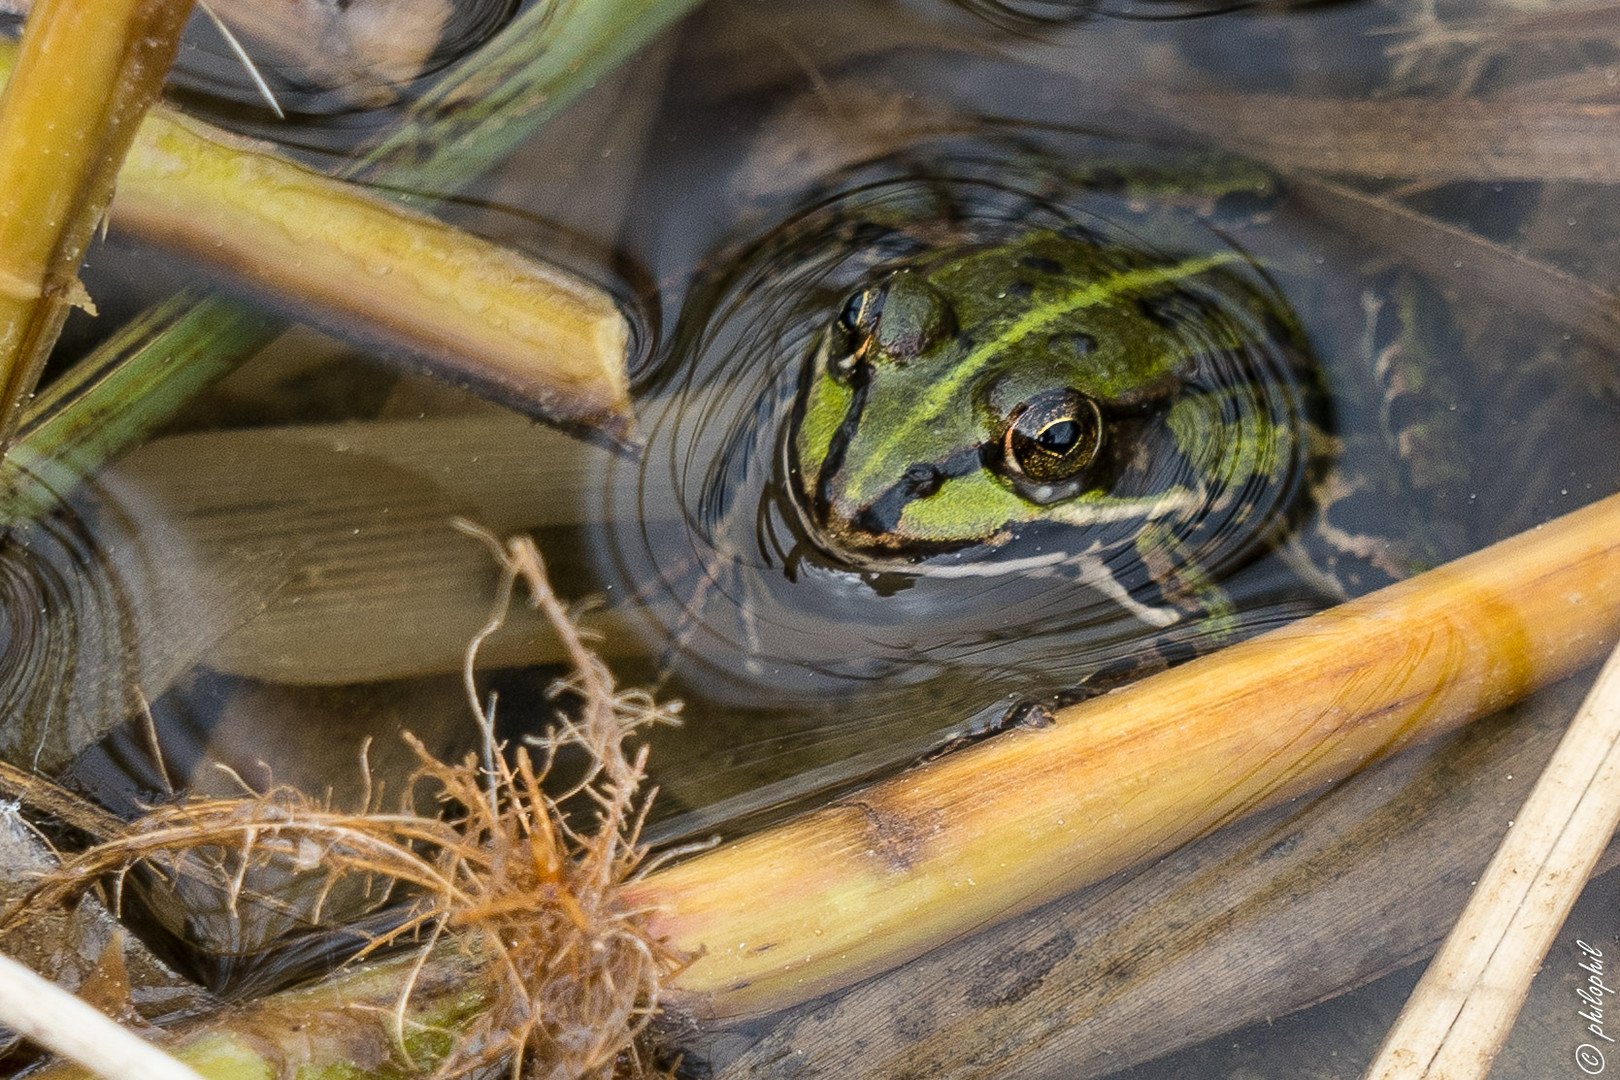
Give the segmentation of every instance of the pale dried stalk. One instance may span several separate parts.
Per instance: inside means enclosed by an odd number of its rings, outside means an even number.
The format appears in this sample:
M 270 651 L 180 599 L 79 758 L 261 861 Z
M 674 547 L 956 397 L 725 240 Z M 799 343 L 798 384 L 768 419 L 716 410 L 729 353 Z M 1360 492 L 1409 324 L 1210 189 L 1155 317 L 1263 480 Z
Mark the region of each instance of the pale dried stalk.
M 0 954 L 0 1021 L 26 1038 L 61 1055 L 110 1080 L 201 1080 L 195 1071 L 139 1037 L 83 1001 L 6 956 Z
M 671 984 L 671 999 L 702 1017 L 725 1019 L 757 1015 L 834 989 L 1175 847 L 1234 819 L 1343 777 L 1363 765 L 1503 707 L 1532 689 L 1578 670 L 1606 652 L 1620 632 L 1620 497 L 1613 497 L 1436 570 L 1064 711 L 1050 729 L 1010 731 L 771 830 L 648 876 L 626 888 L 626 902 L 661 907 L 654 929 L 683 951 L 702 954 Z
M 1365 1075 L 1366 1080 L 1479 1080 L 1485 1076 L 1508 1033 L 1551 944 L 1620 821 L 1620 651 L 1610 657 L 1449 936 L 1421 979 Z

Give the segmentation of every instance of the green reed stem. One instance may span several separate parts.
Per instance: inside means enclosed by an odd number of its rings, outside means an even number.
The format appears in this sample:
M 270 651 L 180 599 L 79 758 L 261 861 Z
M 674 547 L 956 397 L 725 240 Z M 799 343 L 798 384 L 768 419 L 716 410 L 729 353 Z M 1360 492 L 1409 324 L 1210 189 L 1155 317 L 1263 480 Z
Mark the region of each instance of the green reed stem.
M 493 167 L 585 90 L 693 8 L 699 0 L 539 0 L 477 52 L 449 68 L 416 103 L 398 127 L 344 174 L 370 181 L 440 193 L 452 192 Z
M 276 319 L 226 302 L 183 293 L 144 312 L 55 381 L 26 407 L 16 441 L 0 465 L 0 526 L 25 522 L 47 511 L 88 476 L 140 443 L 175 415 L 193 396 L 272 340 L 280 330 Z
M 313 987 L 283 992 L 214 1019 L 163 1044 L 166 1051 L 207 1080 L 403 1080 L 413 1077 L 432 1077 L 466 1035 L 465 1031 L 490 1003 L 488 975 L 462 953 L 441 946 L 417 976 L 403 1011 L 396 1012 L 401 994 L 412 979 L 415 955 L 347 969 Z M 91 1074 L 73 1063 L 59 1062 L 35 1072 L 36 1080 L 86 1080 Z

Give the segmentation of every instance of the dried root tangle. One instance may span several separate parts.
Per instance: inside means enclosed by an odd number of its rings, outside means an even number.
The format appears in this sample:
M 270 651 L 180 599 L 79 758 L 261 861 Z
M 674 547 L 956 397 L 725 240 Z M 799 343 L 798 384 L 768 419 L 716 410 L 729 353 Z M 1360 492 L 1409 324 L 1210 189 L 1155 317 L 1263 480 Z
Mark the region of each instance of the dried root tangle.
M 392 925 L 374 934 L 360 956 L 413 941 L 420 950 L 418 963 L 396 999 L 392 1020 L 395 1067 L 443 1078 L 506 1074 L 551 1079 L 644 1075 L 652 1069 L 638 1041 L 657 1007 L 659 986 L 683 961 L 646 932 L 647 913 L 623 908 L 618 887 L 637 871 L 644 853 L 636 841 L 649 796 L 642 796 L 646 750 L 627 756 L 624 737 L 643 723 L 674 721 L 678 706 L 658 706 L 643 692 L 620 692 L 548 584 L 538 552 L 526 537 L 506 542 L 462 522 L 457 525 L 490 544 L 504 571 L 491 622 L 469 647 L 465 671 L 468 693 L 484 733 L 484 753 L 453 764 L 438 761 L 407 734 L 422 762 L 412 782 L 435 785 L 443 811 L 438 817 L 338 810 L 284 787 L 244 798 L 187 800 L 146 813 L 118 837 L 71 858 L 0 919 L 0 933 L 109 880 L 115 895 L 136 867 L 178 888 L 211 889 L 219 906 L 240 919 L 244 904 L 285 906 L 287 918 L 317 924 L 333 891 L 363 892 L 374 909 L 409 898 Z M 498 628 L 519 579 L 552 622 L 572 658 L 573 676 L 558 687 L 582 703 L 574 716 L 560 714 L 548 737 L 506 755 L 493 742 L 493 708 L 480 705 L 472 671 L 478 645 Z M 445 949 L 463 950 L 486 980 L 482 1006 L 446 1040 L 448 1052 L 435 1061 L 411 1060 L 406 1020 L 420 971 Z M 541 788 L 559 749 L 582 747 L 591 764 L 570 790 L 550 795 Z M 296 905 L 263 895 L 252 883 L 267 879 L 301 883 Z M 573 822 L 558 807 L 583 802 L 594 811 L 574 811 Z

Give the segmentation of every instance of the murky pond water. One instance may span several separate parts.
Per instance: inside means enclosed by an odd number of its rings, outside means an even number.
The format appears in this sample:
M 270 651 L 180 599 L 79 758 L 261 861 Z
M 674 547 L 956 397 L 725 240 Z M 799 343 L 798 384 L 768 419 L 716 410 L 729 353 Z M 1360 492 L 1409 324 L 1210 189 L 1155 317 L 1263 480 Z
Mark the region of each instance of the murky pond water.
M 1608 188 L 1620 175 L 1609 127 L 1620 47 L 1609 8 L 1373 3 L 1205 11 L 1169 2 L 1095 11 L 843 3 L 712 3 L 592 89 L 470 193 L 428 204 L 476 232 L 574 268 L 619 295 L 635 327 L 639 457 L 611 454 L 311 331 L 296 330 L 196 400 L 169 432 L 110 468 L 15 546 L 5 579 L 4 689 L 19 723 L 5 749 L 121 811 L 191 790 L 275 780 L 353 795 L 365 742 L 378 777 L 409 771 L 400 729 L 449 754 L 473 744 L 459 677 L 463 645 L 485 620 L 496 569 L 449 517 L 536 535 L 562 594 L 583 601 L 617 674 L 687 702 L 685 725 L 652 733 L 657 839 L 734 830 L 913 762 L 1433 566 L 1620 489 L 1620 221 Z M 392 115 L 376 78 L 301 61 L 272 75 L 295 119 L 273 123 L 205 28 L 178 76 L 183 105 L 330 162 Z M 87 281 L 104 314 L 73 324 L 61 351 L 72 356 L 187 279 L 186 263 L 117 235 L 93 254 Z M 560 657 L 538 620 L 517 620 L 484 650 L 502 733 L 516 738 L 543 723 Z M 508 11 L 465 12 L 452 41 L 480 42 Z M 131 720 L 136 687 L 151 699 L 154 725 Z M 1341 987 L 1381 972 L 1346 961 Z

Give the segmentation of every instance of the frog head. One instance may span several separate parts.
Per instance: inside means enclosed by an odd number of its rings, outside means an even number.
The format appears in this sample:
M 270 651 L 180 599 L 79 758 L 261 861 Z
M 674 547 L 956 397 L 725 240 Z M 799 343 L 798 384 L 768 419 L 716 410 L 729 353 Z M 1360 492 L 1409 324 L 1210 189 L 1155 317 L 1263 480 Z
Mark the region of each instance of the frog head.
M 819 337 L 805 370 L 784 452 L 799 515 L 820 546 L 852 565 L 909 563 L 972 545 L 999 546 L 1029 523 L 1095 524 L 1144 522 L 1197 509 L 1212 478 L 1230 486 L 1249 475 L 1282 469 L 1293 442 L 1267 409 L 1233 407 L 1210 357 L 1243 357 L 1256 336 L 1291 333 L 1257 308 L 1259 297 L 1227 268 L 1240 257 L 1229 251 L 1172 260 L 1103 243 L 1087 235 L 1038 230 L 1004 243 L 957 248 L 887 269 L 853 292 Z

